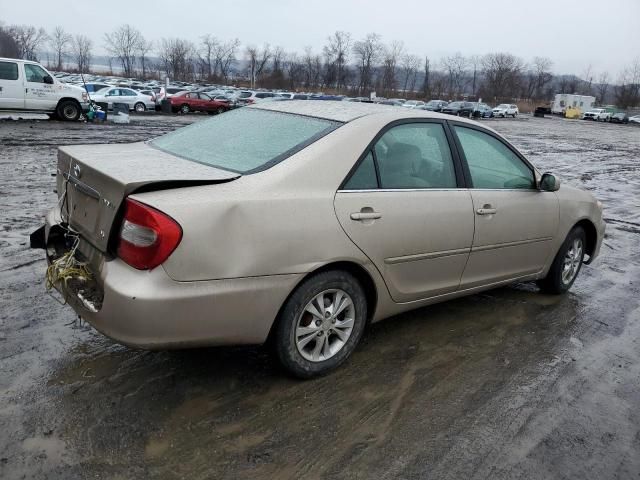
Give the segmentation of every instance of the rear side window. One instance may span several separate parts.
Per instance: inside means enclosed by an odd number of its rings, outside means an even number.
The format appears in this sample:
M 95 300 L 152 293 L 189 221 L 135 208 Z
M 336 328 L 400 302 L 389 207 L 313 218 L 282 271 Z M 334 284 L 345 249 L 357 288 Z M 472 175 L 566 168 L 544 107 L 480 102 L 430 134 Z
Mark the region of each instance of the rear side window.
M 343 123 L 317 118 L 247 107 L 216 116 L 208 120 L 198 122 L 152 140 L 150 145 L 177 156 L 200 163 L 241 173 L 251 173 L 267 169 L 309 145 L 339 127 Z
M 11 62 L 0 62 L 0 80 L 18 80 L 18 64 Z
M 487 189 L 535 189 L 535 182 L 533 172 L 515 153 L 499 140 L 488 134 L 469 128 L 455 126 L 455 130 L 463 150 L 470 172 L 474 188 Z
M 344 190 L 358 190 L 377 189 L 378 185 L 375 166 L 373 156 L 370 151 L 344 186 Z

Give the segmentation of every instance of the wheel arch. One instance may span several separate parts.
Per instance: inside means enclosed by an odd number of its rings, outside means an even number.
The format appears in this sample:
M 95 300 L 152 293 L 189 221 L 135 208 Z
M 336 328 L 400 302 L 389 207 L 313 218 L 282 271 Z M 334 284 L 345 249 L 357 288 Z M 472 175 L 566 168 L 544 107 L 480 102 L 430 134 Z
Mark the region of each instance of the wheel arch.
M 371 322 L 374 317 L 378 301 L 378 292 L 374 281 L 370 273 L 361 265 L 353 261 L 343 260 L 339 261 L 334 261 L 320 266 L 302 276 L 291 290 L 280 307 L 276 316 L 273 321 L 265 343 L 271 344 L 275 330 L 282 311 L 289 299 L 302 283 L 309 278 L 326 271 L 337 270 L 345 271 L 353 275 L 363 287 L 367 304 L 367 323 Z
M 589 254 L 589 259 L 586 263 L 590 263 L 592 254 L 595 250 L 598 240 L 598 235 L 597 230 L 594 224 L 589 219 L 585 218 L 580 220 L 573 226 L 571 230 L 577 227 L 581 227 L 584 231 L 586 236 L 586 242 L 585 253 Z
M 69 101 L 76 103 L 82 114 L 82 108 L 80 103 L 77 98 L 71 97 L 63 97 L 58 100 L 58 101 L 54 110 L 56 112 L 62 102 Z

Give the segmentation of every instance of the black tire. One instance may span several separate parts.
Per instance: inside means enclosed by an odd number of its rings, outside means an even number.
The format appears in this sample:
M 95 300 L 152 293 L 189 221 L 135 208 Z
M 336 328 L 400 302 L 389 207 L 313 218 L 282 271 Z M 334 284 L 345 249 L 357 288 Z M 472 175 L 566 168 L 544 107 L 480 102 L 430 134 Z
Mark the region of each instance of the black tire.
M 146 111 L 146 106 L 143 102 L 139 102 L 134 105 L 134 111 L 138 112 L 138 113 Z
M 221 114 L 225 112 L 225 109 L 222 107 L 218 107 L 216 111 L 216 114 Z
M 73 100 L 62 100 L 58 105 L 56 109 L 56 116 L 62 120 L 69 121 L 77 121 L 80 117 L 82 113 L 82 110 L 78 102 Z
M 367 303 L 364 291 L 357 279 L 347 272 L 339 270 L 333 270 L 319 273 L 307 279 L 299 285 L 286 302 L 280 314 L 274 327 L 273 346 L 278 359 L 285 369 L 294 376 L 305 379 L 326 374 L 340 365 L 348 358 L 355 349 L 361 338 L 365 328 L 367 316 Z M 354 309 L 352 330 L 347 339 L 338 351 L 327 359 L 315 361 L 311 361 L 303 357 L 298 348 L 295 337 L 298 321 L 302 321 L 306 306 L 317 296 L 321 293 L 331 289 L 344 291 L 351 298 Z M 315 317 L 310 316 L 309 326 Z M 323 332 L 329 339 L 330 332 Z M 312 339 L 313 345 L 320 340 Z
M 586 235 L 583 227 L 574 227 L 569 233 L 564 241 L 555 257 L 547 276 L 543 279 L 537 281 L 538 285 L 543 292 L 553 294 L 561 294 L 565 293 L 571 288 L 581 269 L 584 258 L 586 243 Z M 569 280 L 563 279 L 563 273 L 567 256 L 572 248 L 574 248 L 576 240 L 580 243 L 581 248 L 581 252 L 579 256 L 579 261 L 574 272 Z
M 191 110 L 188 104 L 182 104 L 180 108 L 180 112 L 184 114 L 188 114 L 190 111 Z

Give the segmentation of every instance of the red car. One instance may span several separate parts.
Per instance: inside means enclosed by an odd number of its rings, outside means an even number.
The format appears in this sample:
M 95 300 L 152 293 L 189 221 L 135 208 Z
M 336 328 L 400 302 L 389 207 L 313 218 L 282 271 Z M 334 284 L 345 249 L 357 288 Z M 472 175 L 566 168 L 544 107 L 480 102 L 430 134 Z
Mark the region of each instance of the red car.
M 218 100 L 213 100 L 211 97 L 204 93 L 192 92 L 180 92 L 170 97 L 171 106 L 174 112 L 188 113 L 191 111 L 201 111 L 211 113 L 222 113 L 231 109 L 230 103 Z

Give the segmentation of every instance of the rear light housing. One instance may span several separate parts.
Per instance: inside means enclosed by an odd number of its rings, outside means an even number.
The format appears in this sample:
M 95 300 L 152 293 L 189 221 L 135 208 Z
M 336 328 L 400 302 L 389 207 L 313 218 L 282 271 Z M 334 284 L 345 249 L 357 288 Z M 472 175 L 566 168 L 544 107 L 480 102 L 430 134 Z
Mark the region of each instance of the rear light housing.
M 131 266 L 140 270 L 150 270 L 161 264 L 167 259 L 180 243 L 182 236 L 182 229 L 176 221 L 164 213 L 143 203 L 127 198 L 125 201 L 124 216 L 119 235 L 117 250 L 118 257 Z

